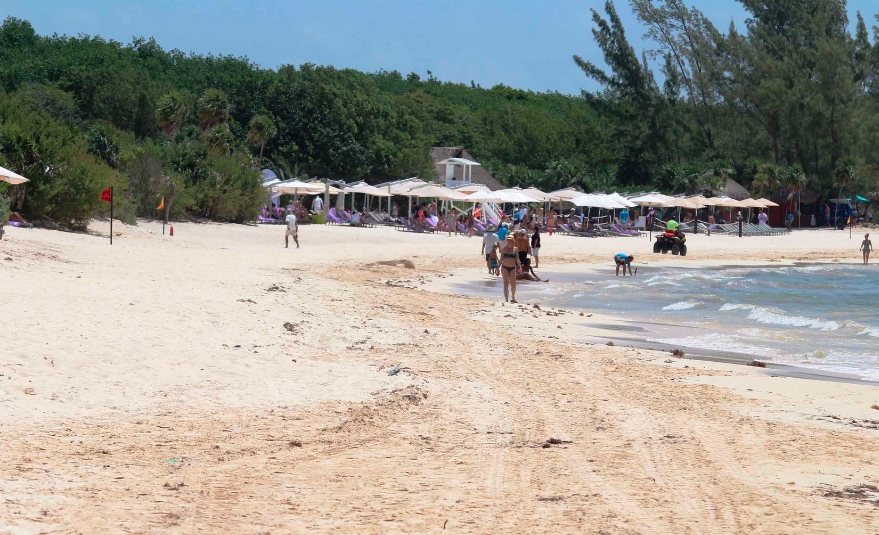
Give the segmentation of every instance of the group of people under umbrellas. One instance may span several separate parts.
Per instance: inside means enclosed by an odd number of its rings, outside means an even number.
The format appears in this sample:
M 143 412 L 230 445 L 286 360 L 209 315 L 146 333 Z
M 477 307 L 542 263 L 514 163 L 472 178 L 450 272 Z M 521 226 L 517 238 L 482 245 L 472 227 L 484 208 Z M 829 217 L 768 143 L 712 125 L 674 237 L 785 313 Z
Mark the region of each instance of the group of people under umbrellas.
M 483 237 L 482 252 L 485 256 L 486 264 L 489 275 L 502 276 L 505 300 L 516 304 L 516 284 L 517 280 L 548 282 L 547 280 L 539 278 L 534 271 L 534 267 L 539 267 L 539 256 L 541 244 L 539 225 L 533 224 L 531 236 L 525 228 L 510 227 L 510 223 L 503 223 L 496 232 L 486 232 Z M 535 263 L 532 267 L 532 258 Z

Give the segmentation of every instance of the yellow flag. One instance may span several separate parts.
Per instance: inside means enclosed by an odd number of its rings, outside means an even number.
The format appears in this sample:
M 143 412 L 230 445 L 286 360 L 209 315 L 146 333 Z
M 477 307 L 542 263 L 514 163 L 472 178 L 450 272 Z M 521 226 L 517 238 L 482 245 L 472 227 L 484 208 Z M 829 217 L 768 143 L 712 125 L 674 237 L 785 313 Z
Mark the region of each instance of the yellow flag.
M 164 207 L 164 197 L 162 197 L 160 202 L 156 209 L 159 210 L 163 209 Z

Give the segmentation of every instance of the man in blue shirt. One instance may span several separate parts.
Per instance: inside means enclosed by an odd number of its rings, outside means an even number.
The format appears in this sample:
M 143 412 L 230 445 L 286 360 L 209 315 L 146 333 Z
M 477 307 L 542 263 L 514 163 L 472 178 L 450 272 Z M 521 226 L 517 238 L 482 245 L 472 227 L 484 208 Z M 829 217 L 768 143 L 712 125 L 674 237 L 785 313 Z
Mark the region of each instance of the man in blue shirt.
M 508 223 L 502 223 L 500 227 L 497 231 L 497 235 L 500 242 L 500 243 L 504 243 L 504 242 L 509 231 L 507 224 Z
M 623 269 L 623 276 L 626 277 L 626 268 L 628 267 L 629 274 L 634 277 L 634 273 L 632 272 L 631 263 L 634 259 L 634 257 L 630 255 L 626 255 L 625 253 L 619 253 L 614 256 L 614 260 L 616 265 L 616 276 L 619 276 L 620 267 L 624 268 Z

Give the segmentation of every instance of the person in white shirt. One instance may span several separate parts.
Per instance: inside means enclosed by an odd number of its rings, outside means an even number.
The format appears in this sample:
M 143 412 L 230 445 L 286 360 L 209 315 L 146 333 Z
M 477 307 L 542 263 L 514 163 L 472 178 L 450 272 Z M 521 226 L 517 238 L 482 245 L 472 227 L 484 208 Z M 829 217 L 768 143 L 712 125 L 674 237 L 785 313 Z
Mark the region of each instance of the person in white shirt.
M 323 200 L 321 196 L 316 196 L 312 204 L 312 212 L 317 213 L 322 213 L 323 209 Z
M 500 241 L 498 235 L 492 232 L 486 232 L 482 241 L 482 255 L 484 253 L 489 273 L 493 271 L 491 259 L 491 253 Z
M 286 218 L 285 219 L 286 223 L 285 242 L 285 248 L 288 248 L 289 244 L 289 237 L 292 236 L 297 248 L 299 248 L 298 237 L 298 221 L 292 210 L 288 209 Z
M 769 215 L 764 212 L 762 210 L 758 216 L 759 224 L 763 226 L 766 226 L 769 218 Z

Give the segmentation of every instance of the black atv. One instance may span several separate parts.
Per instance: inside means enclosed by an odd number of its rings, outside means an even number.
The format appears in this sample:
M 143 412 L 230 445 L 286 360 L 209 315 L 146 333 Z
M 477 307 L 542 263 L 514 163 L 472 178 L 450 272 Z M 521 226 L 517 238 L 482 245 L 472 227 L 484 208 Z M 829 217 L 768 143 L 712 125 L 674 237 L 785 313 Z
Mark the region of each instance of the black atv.
M 667 231 L 656 235 L 656 240 L 653 246 L 653 253 L 659 253 L 666 254 L 670 252 L 674 255 L 686 256 L 687 252 L 686 239 L 684 233 L 679 230 Z

